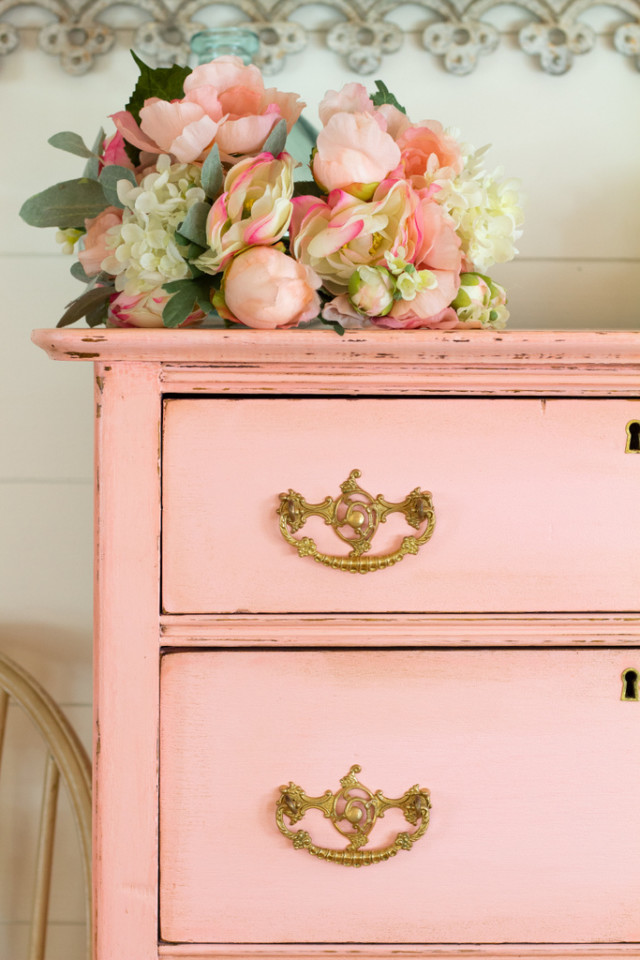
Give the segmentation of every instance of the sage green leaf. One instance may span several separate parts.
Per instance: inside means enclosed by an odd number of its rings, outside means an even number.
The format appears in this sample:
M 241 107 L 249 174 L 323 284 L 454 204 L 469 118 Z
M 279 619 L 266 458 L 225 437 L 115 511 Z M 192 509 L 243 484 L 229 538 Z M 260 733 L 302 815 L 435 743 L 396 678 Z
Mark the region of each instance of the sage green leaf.
M 101 306 L 105 305 L 114 292 L 113 284 L 102 287 L 95 287 L 86 291 L 79 297 L 70 303 L 57 325 L 59 327 L 67 326 L 97 309 Z
M 193 285 L 192 279 L 187 278 L 165 282 L 163 285 L 163 290 L 168 293 L 172 294 L 180 291 L 184 289 L 191 289 Z
M 101 127 L 92 147 L 92 157 L 88 159 L 83 171 L 83 176 L 89 178 L 97 180 L 99 172 L 100 156 L 102 154 L 105 137 L 104 131 Z
M 144 106 L 144 102 L 147 98 L 156 97 L 163 100 L 169 101 L 182 99 L 184 95 L 183 82 L 191 72 L 191 68 L 175 64 L 169 67 L 153 68 L 144 63 L 131 49 L 131 54 L 140 71 L 137 82 L 126 108 L 138 122 L 140 109 Z
M 101 184 L 94 179 L 81 178 L 59 183 L 29 198 L 20 209 L 20 217 L 30 225 L 39 227 L 80 228 L 84 227 L 84 220 L 96 217 L 108 205 Z
M 211 207 L 207 202 L 199 201 L 191 206 L 184 221 L 179 226 L 177 231 L 180 236 L 202 248 L 208 248 L 206 229 L 207 218 Z
M 105 300 L 102 304 L 100 304 L 95 308 L 87 312 L 85 317 L 87 325 L 92 328 L 106 323 L 108 315 L 108 301 Z
M 165 306 L 162 315 L 163 323 L 165 327 L 174 328 L 179 327 L 193 311 L 196 304 L 196 292 L 191 281 L 187 281 L 188 286 L 185 286 L 173 294 Z
M 395 107 L 406 115 L 406 109 L 399 103 L 394 95 L 389 91 L 384 82 L 376 79 L 375 84 L 378 91 L 371 96 L 372 103 L 377 107 L 385 104 L 389 104 Z
M 222 192 L 224 180 L 224 173 L 217 144 L 214 144 L 203 164 L 201 172 L 201 184 L 207 196 L 214 201 Z
M 125 207 L 119 199 L 117 191 L 117 183 L 122 180 L 126 180 L 137 187 L 137 182 L 133 171 L 128 168 L 113 164 L 104 167 L 99 177 L 99 181 L 102 186 L 108 204 L 121 208 Z
M 71 265 L 70 270 L 71 275 L 76 279 L 86 284 L 91 282 L 92 278 L 87 275 L 80 261 L 76 261 Z
M 70 131 L 64 131 L 53 135 L 48 139 L 48 143 L 56 148 L 84 158 L 92 158 L 97 156 L 94 152 L 87 147 L 80 135 Z
M 284 150 L 287 137 L 287 127 L 285 119 L 281 119 L 275 126 L 267 138 L 261 152 L 266 152 L 271 153 L 274 157 L 279 155 Z

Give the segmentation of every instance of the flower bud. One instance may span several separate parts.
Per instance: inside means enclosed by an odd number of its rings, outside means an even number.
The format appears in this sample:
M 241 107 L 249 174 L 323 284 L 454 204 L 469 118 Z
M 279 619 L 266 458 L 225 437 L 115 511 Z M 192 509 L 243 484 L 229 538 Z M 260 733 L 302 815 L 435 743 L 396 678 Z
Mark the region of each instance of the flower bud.
M 472 323 L 498 330 L 503 329 L 510 314 L 506 307 L 506 293 L 503 287 L 491 280 L 488 276 L 476 273 L 462 273 L 460 287 L 456 296 L 451 305 L 456 310 L 459 320 L 464 323 Z
M 357 268 L 351 276 L 348 286 L 349 301 L 361 313 L 370 316 L 384 316 L 389 313 L 394 303 L 395 281 L 389 270 L 383 267 L 373 267 L 364 265 Z

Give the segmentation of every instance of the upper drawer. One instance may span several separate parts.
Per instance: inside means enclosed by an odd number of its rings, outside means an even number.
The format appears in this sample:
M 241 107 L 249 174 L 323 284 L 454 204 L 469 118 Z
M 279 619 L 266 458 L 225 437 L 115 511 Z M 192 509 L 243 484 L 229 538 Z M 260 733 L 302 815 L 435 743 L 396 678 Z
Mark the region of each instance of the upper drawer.
M 203 397 L 165 401 L 163 460 L 163 609 L 169 613 L 255 612 L 499 612 L 625 611 L 638 609 L 640 597 L 640 456 L 625 452 L 628 421 L 640 418 L 640 401 L 617 400 L 461 399 L 225 399 Z M 399 503 L 417 487 L 432 493 L 436 524 L 432 538 L 414 555 L 380 571 L 354 575 L 301 557 L 279 532 L 279 494 L 293 489 L 314 505 L 340 496 L 340 486 L 355 467 L 362 472 L 358 483 L 373 496 Z M 393 513 L 378 527 L 367 555 L 393 554 L 405 536 L 417 534 L 401 514 Z M 320 516 L 312 516 L 295 536 L 310 536 L 325 554 L 348 556 L 349 548 Z

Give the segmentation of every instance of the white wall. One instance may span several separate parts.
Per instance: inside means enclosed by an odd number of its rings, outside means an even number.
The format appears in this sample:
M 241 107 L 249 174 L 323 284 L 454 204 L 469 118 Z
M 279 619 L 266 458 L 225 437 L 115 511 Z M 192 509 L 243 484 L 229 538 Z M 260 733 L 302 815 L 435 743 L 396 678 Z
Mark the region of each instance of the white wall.
M 0 154 L 0 261 L 4 346 L 0 354 L 0 505 L 2 548 L 0 559 L 0 648 L 31 670 L 65 708 L 88 746 L 91 726 L 92 442 L 92 371 L 89 365 L 52 363 L 29 342 L 31 328 L 54 326 L 65 303 L 80 291 L 68 272 L 70 261 L 57 252 L 52 231 L 38 231 L 23 225 L 16 214 L 24 198 L 54 182 L 79 175 L 82 161 L 46 146 L 48 135 L 71 128 L 91 142 L 105 116 L 125 105 L 137 73 L 124 46 L 98 61 L 94 71 L 82 77 L 67 76 L 54 59 L 37 50 L 34 33 L 25 46 L 0 62 L 0 111 L 3 149 Z M 582 59 L 563 77 L 548 76 L 506 36 L 500 51 L 484 59 L 473 77 L 451 77 L 409 36 L 404 50 L 387 58 L 379 73 L 415 119 L 434 118 L 458 128 L 474 144 L 494 143 L 489 161 L 522 178 L 528 198 L 526 227 L 519 260 L 494 272 L 511 293 L 512 327 L 638 327 L 640 278 L 640 150 L 639 75 L 632 62 L 613 52 L 610 37 L 600 36 L 596 50 Z M 17 764 L 34 750 L 16 710 L 11 718 L 16 739 L 9 748 L 0 787 L 0 960 L 20 960 L 26 939 L 29 898 L 26 865 L 31 859 L 35 823 L 28 821 L 40 802 L 34 774 L 17 777 Z M 52 904 L 51 960 L 77 960 L 83 947 L 82 904 L 72 830 L 66 813 L 55 864 L 59 885 Z M 272 80 L 282 89 L 299 91 L 310 105 L 310 120 L 325 89 L 357 78 L 315 36 L 310 49 L 290 59 L 285 71 Z

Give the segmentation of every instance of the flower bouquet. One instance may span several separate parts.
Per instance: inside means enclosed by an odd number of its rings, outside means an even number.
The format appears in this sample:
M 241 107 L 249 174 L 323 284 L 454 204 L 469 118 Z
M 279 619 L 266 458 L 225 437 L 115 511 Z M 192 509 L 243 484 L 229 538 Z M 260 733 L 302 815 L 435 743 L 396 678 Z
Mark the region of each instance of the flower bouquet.
M 453 329 L 462 326 L 503 328 L 508 316 L 504 289 L 484 273 L 492 264 L 513 258 L 522 220 L 517 182 L 483 170 L 484 149 L 474 151 L 435 121 L 413 122 L 381 81 L 371 97 L 360 83 L 349 83 L 339 92 L 329 90 L 319 106 L 321 128 L 309 160 L 309 180 L 295 179 L 296 162 L 286 150 L 287 137 L 304 106 L 296 94 L 265 88 L 260 70 L 228 55 L 196 67 L 149 68 L 134 55 L 141 74 L 126 109 L 112 115 L 116 131 L 107 137 L 101 130 L 91 150 L 76 133 L 64 132 L 50 138 L 50 144 L 87 160 L 82 177 L 55 185 L 28 200 L 21 209 L 21 217 L 34 226 L 54 226 L 65 251 L 78 256 L 70 271 L 86 287 L 64 312 L 59 327 L 85 317 L 88 325 L 178 327 L 201 323 L 274 329 L 319 321 L 341 331 L 346 327 Z

